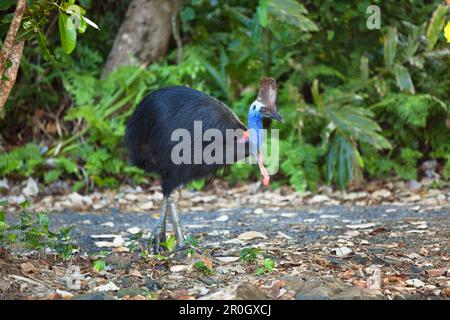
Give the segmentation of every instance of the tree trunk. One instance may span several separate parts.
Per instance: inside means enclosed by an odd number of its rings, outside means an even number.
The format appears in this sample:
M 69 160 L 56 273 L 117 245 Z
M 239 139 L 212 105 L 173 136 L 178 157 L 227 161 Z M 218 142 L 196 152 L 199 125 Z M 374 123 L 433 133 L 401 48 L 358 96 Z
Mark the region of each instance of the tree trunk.
M 129 7 L 124 20 L 116 36 L 113 46 L 103 70 L 102 77 L 104 77 L 119 66 L 122 65 L 150 63 L 163 57 L 167 52 L 172 32 L 172 17 L 176 16 L 178 12 L 179 6 L 178 0 L 133 0 Z
M 16 36 L 19 29 L 26 5 L 26 0 L 18 0 L 15 13 L 4 42 L 0 52 L 0 113 L 3 108 L 8 98 L 16 79 L 24 46 L 24 40 L 16 42 Z M 11 65 L 7 69 L 7 62 L 9 58 Z

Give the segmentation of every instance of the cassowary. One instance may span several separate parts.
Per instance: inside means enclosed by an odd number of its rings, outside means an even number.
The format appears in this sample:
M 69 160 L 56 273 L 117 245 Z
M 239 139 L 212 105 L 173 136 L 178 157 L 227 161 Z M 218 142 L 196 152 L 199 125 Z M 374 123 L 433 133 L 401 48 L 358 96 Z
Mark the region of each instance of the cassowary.
M 275 80 L 268 78 L 263 78 L 260 83 L 260 87 L 256 100 L 250 105 L 248 115 L 248 130 L 231 109 L 219 100 L 204 93 L 187 87 L 177 86 L 163 88 L 152 92 L 138 105 L 127 123 L 125 141 L 132 164 L 143 169 L 147 172 L 156 173 L 160 177 L 164 198 L 160 218 L 152 233 L 151 239 L 155 251 L 159 251 L 160 243 L 166 240 L 166 218 L 167 210 L 171 211 L 175 234 L 180 246 L 183 246 L 184 237 L 177 212 L 175 202 L 174 190 L 183 186 L 196 179 L 212 177 L 217 170 L 225 165 L 226 160 L 230 155 L 233 162 L 252 155 L 256 158 L 265 184 L 269 184 L 269 175 L 263 163 L 262 152 L 263 131 L 262 118 L 267 117 L 283 122 L 283 118 L 277 111 L 277 86 Z M 217 131 L 227 138 L 227 130 L 232 130 L 239 133 L 232 139 L 224 139 L 222 145 L 223 160 L 212 163 L 203 159 L 196 161 L 191 158 L 203 153 L 211 142 L 205 141 L 195 131 L 195 123 L 201 123 L 202 131 L 206 133 L 209 128 Z M 173 159 L 173 152 L 179 141 L 173 138 L 173 133 L 179 131 L 190 133 L 192 153 L 186 155 L 191 161 L 178 162 Z

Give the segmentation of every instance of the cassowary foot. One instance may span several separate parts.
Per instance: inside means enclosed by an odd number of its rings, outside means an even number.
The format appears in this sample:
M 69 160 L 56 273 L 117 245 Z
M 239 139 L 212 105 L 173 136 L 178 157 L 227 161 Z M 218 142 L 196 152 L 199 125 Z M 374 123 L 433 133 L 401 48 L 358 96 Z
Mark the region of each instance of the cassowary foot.
M 155 227 L 151 233 L 151 235 L 149 241 L 149 247 L 150 251 L 153 250 L 154 254 L 159 253 L 165 249 L 161 245 L 161 243 L 165 243 L 167 239 L 166 238 L 166 234 L 164 226 L 160 226 L 159 225 Z
M 153 252 L 158 254 L 161 250 L 161 243 L 165 243 L 167 239 L 166 238 L 166 220 L 168 205 L 167 199 L 165 198 L 164 197 L 160 216 L 158 221 L 156 225 L 153 229 L 150 236 L 149 243 L 149 250 L 150 252 L 153 247 Z
M 172 220 L 176 238 L 178 242 L 178 246 L 182 247 L 186 245 L 185 242 L 186 238 L 183 231 L 178 213 L 175 202 L 175 196 L 172 194 L 168 199 L 168 205 L 169 205 L 172 217 Z

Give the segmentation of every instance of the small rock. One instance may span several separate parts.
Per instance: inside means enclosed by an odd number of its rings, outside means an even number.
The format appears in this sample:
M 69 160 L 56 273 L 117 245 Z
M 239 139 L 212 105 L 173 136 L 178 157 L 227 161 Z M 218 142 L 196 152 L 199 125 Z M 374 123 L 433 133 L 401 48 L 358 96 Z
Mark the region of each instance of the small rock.
M 235 300 L 236 298 L 236 294 L 238 285 L 232 285 L 223 289 L 210 294 L 199 298 L 199 300 Z
M 417 288 L 423 287 L 425 285 L 424 282 L 423 283 L 420 279 L 414 278 L 416 279 L 409 279 L 405 281 L 406 284 L 410 286 L 413 286 Z
M 345 257 L 349 255 L 353 252 L 352 249 L 351 249 L 347 247 L 339 247 L 332 250 L 332 251 L 330 252 L 338 257 Z
M 266 299 L 265 293 L 261 290 L 258 286 L 249 284 L 244 284 L 239 286 L 238 286 L 236 294 L 236 299 L 249 300 L 262 300 Z
M 334 291 L 330 288 L 326 286 L 319 286 L 309 290 L 299 290 L 301 291 L 296 294 L 296 300 L 330 300 L 333 295 L 334 295 Z
M 241 240 L 245 241 L 257 239 L 266 239 L 267 237 L 263 234 L 259 232 L 255 231 L 249 231 L 243 233 L 238 236 L 238 239 Z
M 81 281 L 83 277 L 80 272 L 80 267 L 75 265 L 72 265 L 67 268 L 65 272 L 65 276 L 61 279 L 65 280 L 67 288 L 70 290 L 80 290 L 81 288 Z
M 352 229 L 367 229 L 373 227 L 377 225 L 376 223 L 366 223 L 364 224 L 354 224 L 346 225 L 347 228 Z
M 426 178 L 421 179 L 420 184 L 421 184 L 426 187 L 428 187 L 432 185 L 434 181 L 435 180 L 430 179 L 432 178 L 424 177 Z
M 2 178 L 4 179 L 0 179 L 0 189 L 7 189 L 8 191 L 9 187 L 7 178 Z
M 138 197 L 136 194 L 130 193 L 131 194 L 126 194 L 125 196 L 125 200 L 126 199 L 130 201 L 135 201 L 139 198 Z
M 422 198 L 418 195 L 412 195 L 412 196 L 404 198 L 404 202 L 417 202 L 421 200 Z M 415 210 L 412 208 L 417 208 L 415 207 L 411 208 L 412 210 L 417 211 L 420 209 L 420 205 L 419 207 L 418 205 L 419 209 Z
M 287 218 L 293 218 L 297 217 L 297 213 L 281 213 L 281 216 Z
M 429 253 L 427 249 L 425 248 L 421 248 L 419 252 L 420 254 L 420 255 L 424 256 L 428 256 Z
M 39 188 L 37 182 L 31 177 L 29 177 L 29 178 L 26 185 L 22 192 L 26 197 L 36 196 L 39 192 Z
M 309 201 L 309 203 L 313 204 L 317 204 L 327 202 L 331 200 L 327 195 L 314 195 Z
M 356 237 L 360 235 L 362 233 L 356 230 L 351 230 L 353 231 L 347 231 L 346 230 L 345 235 L 351 237 Z
M 138 287 L 131 287 L 127 288 L 121 289 L 117 292 L 117 297 L 120 298 L 122 298 L 126 296 L 134 297 L 135 296 L 141 295 L 145 296 L 147 292 L 145 290 Z
M 151 201 L 146 201 L 146 202 L 139 204 L 139 208 L 144 211 L 146 211 L 151 210 L 154 206 L 153 202 Z
M 206 295 L 209 291 L 210 290 L 205 287 L 201 286 L 194 286 L 193 288 L 188 290 L 188 293 L 191 295 L 202 296 Z
M 386 189 L 375 190 L 371 195 L 371 197 L 377 199 L 382 199 L 389 198 L 392 194 L 392 192 Z
M 225 222 L 229 220 L 229 216 L 227 215 L 224 215 L 220 216 L 215 220 L 221 222 Z
M 224 263 L 228 263 L 237 261 L 241 258 L 237 257 L 233 257 L 231 256 L 229 257 L 216 257 L 216 259 Z
M 412 191 L 420 191 L 421 187 L 422 189 L 422 184 L 415 180 L 411 180 L 407 182 L 407 187 Z
M 146 281 L 145 285 L 148 290 L 153 291 L 157 291 L 161 288 L 158 282 L 150 278 Z
M 108 283 L 94 288 L 93 291 L 96 292 L 105 292 L 114 291 L 118 291 L 120 288 L 116 286 L 113 282 L 108 282 Z
M 23 203 L 26 199 L 24 195 L 20 194 L 22 195 L 17 196 L 13 196 L 9 197 L 8 202 L 11 204 L 19 204 Z
M 253 212 L 255 214 L 264 214 L 264 210 L 260 208 L 256 208 Z
M 344 290 L 336 295 L 334 298 L 340 300 L 370 300 L 368 299 L 375 300 L 379 300 L 383 299 L 383 295 L 382 294 L 379 290 L 375 290 L 364 288 L 355 287 L 351 287 L 351 288 Z
M 127 231 L 128 233 L 129 231 L 129 233 L 134 235 L 139 233 L 142 230 L 138 227 L 130 227 L 132 228 L 128 228 Z
M 277 234 L 279 237 L 284 238 L 289 240 L 293 238 L 292 237 L 284 233 L 285 232 L 278 231 Z
M 113 300 L 113 298 L 104 292 L 97 292 L 93 293 L 89 293 L 73 297 L 72 301 L 73 300 Z
M 344 200 L 348 200 L 352 201 L 362 199 L 367 198 L 368 194 L 367 192 L 354 192 L 346 194 L 343 197 Z
M 73 294 L 67 291 L 57 289 L 56 292 L 56 294 L 60 295 L 61 297 L 65 299 L 72 298 L 73 296 Z
M 366 282 L 366 286 L 368 289 L 372 289 L 377 290 L 381 289 L 381 269 L 378 267 L 372 267 L 373 271 L 373 274 L 368 278 Z
M 109 221 L 107 222 L 106 222 L 102 224 L 101 225 L 101 226 L 106 227 L 112 227 L 110 228 L 114 227 L 114 223 L 110 221 Z
M 170 266 L 170 271 L 176 273 L 176 272 L 180 272 L 188 269 L 188 266 L 186 265 L 175 265 L 171 267 Z

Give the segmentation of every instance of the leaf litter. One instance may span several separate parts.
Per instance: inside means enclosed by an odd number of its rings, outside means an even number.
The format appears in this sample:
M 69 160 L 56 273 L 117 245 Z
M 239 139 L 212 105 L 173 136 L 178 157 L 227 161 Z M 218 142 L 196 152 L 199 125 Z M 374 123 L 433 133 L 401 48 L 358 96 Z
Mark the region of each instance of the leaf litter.
M 189 256 L 183 251 L 162 258 L 150 255 L 144 256 L 133 245 L 132 237 L 148 231 L 139 224 L 126 226 L 117 232 L 118 222 L 105 221 L 100 234 L 91 234 L 91 241 L 107 253 L 89 255 L 83 251 L 67 262 L 50 255 L 42 256 L 35 253 L 12 253 L 0 250 L 0 299 L 110 299 L 277 299 L 411 299 L 416 297 L 446 299 L 450 298 L 449 216 L 439 212 L 448 212 L 449 193 L 445 191 L 438 196 L 427 197 L 427 193 L 413 194 L 406 190 L 397 191 L 386 187 L 377 193 L 358 190 L 344 194 L 330 192 L 326 189 L 319 189 L 319 194 L 300 194 L 285 190 L 265 191 L 252 194 L 250 188 L 241 187 L 241 191 L 229 190 L 221 197 L 213 197 L 214 192 L 187 192 L 179 202 L 184 211 L 215 211 L 218 215 L 208 218 L 199 217 L 185 225 L 191 234 L 199 237 L 199 252 Z M 97 193 L 85 196 L 71 195 L 64 203 L 55 196 L 49 195 L 33 202 L 34 207 L 44 206 L 46 210 L 74 208 L 85 210 L 108 210 L 110 205 L 127 212 L 143 212 L 141 206 L 145 203 L 145 210 L 157 210 L 162 199 L 159 189 L 155 188 L 148 193 L 142 189 L 127 193 L 124 188 L 118 193 Z M 384 220 L 381 224 L 376 217 L 369 221 L 352 218 L 340 222 L 341 215 L 323 207 L 341 205 L 342 210 L 350 210 L 361 205 L 389 205 L 380 211 L 391 218 L 403 210 L 399 204 L 408 205 L 410 216 Z M 257 248 L 259 253 L 249 262 L 243 261 L 239 254 L 243 248 Z M 273 268 L 257 276 L 257 271 L 266 260 L 273 261 Z M 105 270 L 94 272 L 93 262 L 99 259 L 105 260 Z M 266 229 L 252 228 L 257 219 L 267 219 Z M 278 210 L 259 205 L 265 201 L 277 204 Z M 433 219 L 423 217 L 427 211 L 437 212 Z M 429 206 L 421 203 L 425 199 L 438 199 Z M 31 182 L 28 193 L 37 192 Z M 309 213 L 304 217 L 298 212 L 299 208 Z M 232 208 L 246 207 L 237 214 Z M 314 234 L 314 238 L 307 238 L 307 234 Z M 289 222 L 280 228 L 282 221 Z M 92 225 L 91 218 L 86 226 Z

